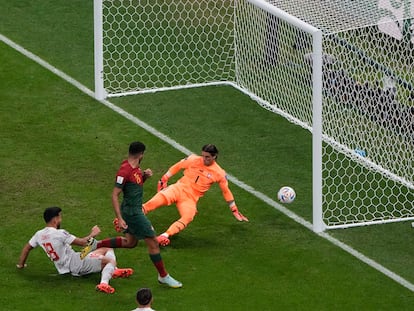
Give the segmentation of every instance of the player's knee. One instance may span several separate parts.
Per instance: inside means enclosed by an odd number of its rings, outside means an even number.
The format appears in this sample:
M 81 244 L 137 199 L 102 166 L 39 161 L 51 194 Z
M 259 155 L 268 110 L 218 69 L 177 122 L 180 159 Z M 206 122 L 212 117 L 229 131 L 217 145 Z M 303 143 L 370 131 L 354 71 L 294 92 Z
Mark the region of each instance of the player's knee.
M 107 256 L 103 256 L 101 260 L 103 266 L 107 265 L 109 263 L 113 265 L 115 268 L 117 265 L 116 260 Z
M 117 265 L 117 264 L 116 260 L 115 260 L 111 258 L 110 261 L 110 262 L 115 268 Z
M 136 247 L 137 243 L 138 243 L 137 239 L 134 238 L 130 236 L 129 236 L 125 239 L 123 239 L 123 248 L 132 248 Z
M 137 241 L 129 241 L 127 240 L 124 246 L 126 248 L 132 248 L 136 247 L 137 243 Z

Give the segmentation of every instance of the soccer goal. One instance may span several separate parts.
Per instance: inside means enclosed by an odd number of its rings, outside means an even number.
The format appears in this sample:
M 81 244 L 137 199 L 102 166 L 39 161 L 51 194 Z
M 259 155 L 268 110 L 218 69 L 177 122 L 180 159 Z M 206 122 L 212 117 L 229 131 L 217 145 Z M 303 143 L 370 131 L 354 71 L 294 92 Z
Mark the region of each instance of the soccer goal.
M 94 0 L 95 13 L 95 93 L 97 99 L 173 89 L 220 84 L 230 85 L 247 94 L 265 108 L 310 131 L 313 138 L 313 217 L 314 231 L 414 219 L 414 54 L 414 4 L 407 1 L 372 0 L 364 1 L 339 0 L 325 1 L 290 0 L 265 1 L 261 0 L 158 1 L 118 0 Z

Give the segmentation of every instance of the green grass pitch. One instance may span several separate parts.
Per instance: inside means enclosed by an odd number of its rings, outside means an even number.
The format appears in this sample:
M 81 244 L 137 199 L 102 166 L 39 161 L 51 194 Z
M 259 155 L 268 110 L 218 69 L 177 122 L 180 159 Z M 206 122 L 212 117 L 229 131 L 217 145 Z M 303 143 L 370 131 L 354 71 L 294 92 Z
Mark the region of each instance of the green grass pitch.
M 39 248 L 31 252 L 28 262 L 28 268 L 22 271 L 15 268 L 21 249 L 35 231 L 43 226 L 42 213 L 46 206 L 57 205 L 63 208 L 63 227 L 76 235 L 85 236 L 93 225 L 99 224 L 103 231 L 100 238 L 117 234 L 112 227 L 113 214 L 110 199 L 114 176 L 130 142 L 139 139 L 148 145 L 143 166 L 153 168 L 155 176 L 146 183 L 145 194 L 146 200 L 155 192 L 157 179 L 173 163 L 183 157 L 182 153 L 91 98 L 47 70 L 0 42 L 0 195 L 2 222 L 0 229 L 0 273 L 1 277 L 0 304 L 2 310 L 131 310 L 135 308 L 134 297 L 137 288 L 145 286 L 152 288 L 155 299 L 153 306 L 157 311 L 198 310 L 410 310 L 414 302 L 413 292 L 302 226 L 237 186 L 231 185 L 240 210 L 250 219 L 250 223 L 238 223 L 230 213 L 217 186 L 199 201 L 199 212 L 193 223 L 172 241 L 172 245 L 161 251 L 168 271 L 185 285 L 182 289 L 174 290 L 160 286 L 143 244 L 134 249 L 115 250 L 120 267 L 132 267 L 137 272 L 129 279 L 116 279 L 110 283 L 117 289 L 114 295 L 96 293 L 94 289 L 100 275 L 77 278 L 57 275 L 53 265 Z M 296 189 L 297 199 L 289 208 L 304 219 L 311 220 L 311 143 L 309 133 L 262 109 L 247 97 L 228 87 L 205 88 L 143 95 L 113 100 L 115 104 L 197 153 L 204 143 L 214 142 L 220 149 L 219 162 L 232 175 L 274 199 L 279 187 L 288 183 Z M 40 2 L 0 0 L 0 32 L 90 88 L 93 87 L 92 1 L 44 1 Z M 328 233 L 413 283 L 414 269 L 412 265 L 414 239 L 410 224 L 402 223 L 334 231 Z M 172 206 L 162 208 L 148 215 L 157 231 L 163 231 L 177 216 L 176 208 Z

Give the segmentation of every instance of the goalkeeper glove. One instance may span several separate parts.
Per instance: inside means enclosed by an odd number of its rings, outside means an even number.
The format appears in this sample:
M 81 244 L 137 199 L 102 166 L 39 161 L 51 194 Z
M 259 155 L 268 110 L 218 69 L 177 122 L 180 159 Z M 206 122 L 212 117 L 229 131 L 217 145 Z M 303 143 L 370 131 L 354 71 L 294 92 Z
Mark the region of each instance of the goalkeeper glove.
M 167 175 L 165 173 L 160 180 L 158 182 L 157 188 L 157 192 L 159 192 L 164 189 L 168 186 L 168 179 L 169 179 Z
M 248 222 L 249 221 L 247 217 L 246 218 L 243 214 L 242 215 L 239 211 L 236 205 L 233 205 L 231 208 L 231 210 L 233 214 L 234 217 L 239 221 L 244 221 Z

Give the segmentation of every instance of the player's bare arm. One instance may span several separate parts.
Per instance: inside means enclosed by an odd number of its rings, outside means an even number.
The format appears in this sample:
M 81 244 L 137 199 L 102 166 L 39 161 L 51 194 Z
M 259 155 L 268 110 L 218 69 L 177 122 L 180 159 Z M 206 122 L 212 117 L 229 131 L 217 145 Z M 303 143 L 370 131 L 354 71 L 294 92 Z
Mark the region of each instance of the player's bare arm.
M 114 187 L 112 193 L 112 203 L 115 215 L 115 216 L 118 220 L 118 226 L 123 229 L 127 229 L 128 226 L 127 225 L 125 221 L 122 217 L 120 207 L 119 198 L 122 191 L 122 188 Z
M 85 246 L 88 244 L 88 240 L 91 238 L 93 238 L 100 234 L 101 230 L 96 224 L 91 230 L 91 231 L 87 236 L 80 238 L 75 238 L 75 240 L 71 243 L 72 245 Z
M 27 267 L 26 262 L 27 258 L 29 254 L 29 253 L 33 248 L 28 242 L 23 248 L 20 256 L 18 264 L 15 266 L 19 269 L 22 269 L 26 267 Z

